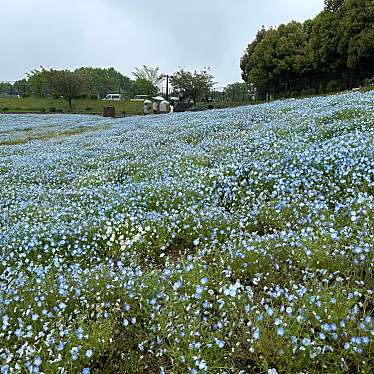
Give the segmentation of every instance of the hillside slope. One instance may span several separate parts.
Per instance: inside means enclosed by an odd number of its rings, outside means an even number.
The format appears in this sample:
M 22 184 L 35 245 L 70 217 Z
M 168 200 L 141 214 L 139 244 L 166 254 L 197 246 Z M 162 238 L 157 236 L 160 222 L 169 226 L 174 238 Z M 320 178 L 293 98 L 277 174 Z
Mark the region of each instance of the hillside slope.
M 87 116 L 35 115 L 0 115 L 0 365 L 2 371 L 58 373 L 149 372 L 200 373 L 369 372 L 373 371 L 373 319 L 374 93 L 357 93 L 304 100 L 291 100 L 235 109 L 111 120 Z

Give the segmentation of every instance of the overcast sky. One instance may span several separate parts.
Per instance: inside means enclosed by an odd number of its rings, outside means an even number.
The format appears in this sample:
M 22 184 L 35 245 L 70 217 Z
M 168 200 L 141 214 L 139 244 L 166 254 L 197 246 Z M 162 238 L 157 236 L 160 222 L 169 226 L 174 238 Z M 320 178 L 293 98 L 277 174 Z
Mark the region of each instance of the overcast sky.
M 262 25 L 273 26 L 293 20 L 303 21 L 314 16 L 323 9 L 323 0 L 163 0 L 159 1 L 143 0 L 0 0 L 0 80 L 16 80 L 24 77 L 25 73 L 40 66 L 72 69 L 82 66 L 114 67 L 130 77 L 134 68 L 142 65 L 159 66 L 164 73 L 174 73 L 180 66 L 192 70 L 210 66 L 219 86 L 240 80 L 239 61 L 248 43 L 253 40 L 257 31 Z

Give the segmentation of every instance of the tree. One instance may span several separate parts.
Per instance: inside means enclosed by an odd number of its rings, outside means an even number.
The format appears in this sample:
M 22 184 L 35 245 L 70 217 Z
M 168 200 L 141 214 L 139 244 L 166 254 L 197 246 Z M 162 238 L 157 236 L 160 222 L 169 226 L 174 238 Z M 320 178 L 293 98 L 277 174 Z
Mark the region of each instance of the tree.
M 159 89 L 164 79 L 164 75 L 160 73 L 160 69 L 157 67 L 151 67 L 144 65 L 140 68 L 136 68 L 133 74 L 137 80 L 150 82 L 153 86 Z
M 4 93 L 9 94 L 9 93 L 11 90 L 11 83 L 7 82 L 0 82 L 0 93 Z
M 27 79 L 17 80 L 13 85 L 13 87 L 20 95 L 25 96 L 30 96 L 31 94 L 31 87 Z
M 342 8 L 344 4 L 344 0 L 325 0 L 325 10 L 326 10 L 333 13 L 338 13 Z
M 341 11 L 338 17 L 339 21 L 338 33 L 342 36 L 339 41 L 339 52 L 345 56 L 347 60 L 347 68 L 354 74 L 359 78 L 368 77 L 374 73 L 374 42 L 373 38 L 374 30 L 374 2 L 371 0 L 345 0 Z
M 99 98 L 104 97 L 106 94 L 115 92 L 122 93 L 131 98 L 134 94 L 134 82 L 129 78 L 123 75 L 112 67 L 110 68 L 103 68 L 83 67 L 75 70 L 76 72 L 81 73 L 85 75 L 87 80 L 86 83 L 86 93 L 92 96 L 96 96 Z
M 251 57 L 256 47 L 262 40 L 267 32 L 267 31 L 263 25 L 262 28 L 257 32 L 255 40 L 251 43 L 248 46 L 243 56 L 240 61 L 240 67 L 242 71 L 242 79 L 247 82 L 248 75 L 248 71 L 250 71 L 252 67 L 252 64 Z
M 170 77 L 170 82 L 174 90 L 182 92 L 188 97 L 192 97 L 195 103 L 198 97 L 209 92 L 215 84 L 213 75 L 209 73 L 209 69 L 203 70 L 199 72 L 195 71 L 193 72 L 187 71 L 182 68 Z
M 229 100 L 236 101 L 243 101 L 247 100 L 255 94 L 253 85 L 246 83 L 241 82 L 238 82 L 227 85 L 224 91 L 226 96 Z
M 374 4 L 373 0 L 325 0 L 325 9 L 312 20 L 308 20 L 303 23 L 291 22 L 274 29 L 262 29 L 258 32 L 254 41 L 249 44 L 241 60 L 242 78 L 247 82 L 255 85 L 260 96 L 265 97 L 269 92 L 275 97 L 280 94 L 288 96 L 292 93 L 303 91 L 310 93 L 325 92 L 327 88 L 339 90 L 350 88 L 355 84 L 360 84 L 374 75 Z
M 32 70 L 31 72 L 26 74 L 27 76 L 27 81 L 31 89 L 33 95 L 39 97 L 43 97 L 51 94 L 52 89 L 51 88 L 50 83 L 48 79 L 48 71 L 42 67 L 40 67 L 40 70 L 36 69 Z
M 50 84 L 54 92 L 55 93 L 62 97 L 68 102 L 70 110 L 72 110 L 72 100 L 76 97 L 84 93 L 85 86 L 87 79 L 85 75 L 80 72 L 72 72 L 68 70 L 55 70 L 51 69 L 50 71 L 47 71 L 47 77 Z
M 139 78 L 134 82 L 134 89 L 135 95 L 156 95 L 158 92 L 158 88 L 152 84 L 152 82 L 148 80 Z
M 249 83 L 253 83 L 256 87 L 260 97 L 265 98 L 267 94 L 271 94 L 275 97 L 280 94 L 287 96 L 292 86 L 294 79 L 303 72 L 306 67 L 304 51 L 307 43 L 307 34 L 303 25 L 297 22 L 292 22 L 288 24 L 280 25 L 277 29 L 261 30 L 259 31 L 254 42 L 249 45 L 241 61 L 242 77 Z

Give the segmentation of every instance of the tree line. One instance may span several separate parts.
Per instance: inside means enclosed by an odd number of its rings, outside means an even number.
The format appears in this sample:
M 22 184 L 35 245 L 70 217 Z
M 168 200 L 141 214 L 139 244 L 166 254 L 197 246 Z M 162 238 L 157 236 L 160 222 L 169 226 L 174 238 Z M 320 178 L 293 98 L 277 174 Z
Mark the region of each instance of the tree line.
M 117 93 L 121 94 L 126 98 L 131 98 L 137 95 L 147 95 L 151 96 L 159 94 L 166 75 L 161 74 L 159 67 L 151 67 L 144 65 L 140 68 L 137 68 L 133 73 L 134 79 L 127 77 L 113 68 L 104 68 L 82 67 L 73 71 L 65 70 L 46 69 L 42 67 L 34 70 L 27 74 L 27 78 L 14 82 L 12 85 L 8 83 L 0 83 L 0 92 L 10 92 L 19 94 L 24 97 L 32 96 L 37 97 L 62 97 L 67 100 L 70 108 L 72 108 L 72 102 L 74 98 L 83 98 L 100 99 L 104 97 L 109 93 Z M 184 97 L 196 100 L 197 98 L 211 90 L 214 84 L 213 76 L 208 69 L 191 72 L 181 68 L 176 72 L 169 76 L 169 82 L 172 87 L 172 93 L 183 93 Z
M 301 23 L 293 21 L 275 28 L 266 29 L 262 27 L 258 32 L 254 41 L 249 44 L 240 62 L 243 80 L 254 85 L 260 98 L 264 99 L 269 96 L 274 98 L 296 96 L 303 94 L 317 94 L 349 89 L 363 84 L 373 78 L 374 74 L 374 0 L 325 0 L 325 9 L 313 19 Z

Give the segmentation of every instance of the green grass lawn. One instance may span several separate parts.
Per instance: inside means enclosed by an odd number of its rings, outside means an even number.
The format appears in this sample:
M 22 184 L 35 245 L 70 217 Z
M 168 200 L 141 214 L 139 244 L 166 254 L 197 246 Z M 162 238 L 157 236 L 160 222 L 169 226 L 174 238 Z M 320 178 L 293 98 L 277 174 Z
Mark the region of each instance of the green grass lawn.
M 68 102 L 63 99 L 43 98 L 12 98 L 0 97 L 0 113 L 37 113 L 60 112 L 69 112 Z M 108 101 L 85 99 L 78 99 L 73 101 L 73 108 L 72 113 L 97 114 L 102 114 L 104 106 L 115 106 L 117 116 L 122 116 L 123 111 L 124 113 L 133 115 L 136 114 L 142 114 L 143 106 L 143 102 L 123 101 L 125 102 Z

